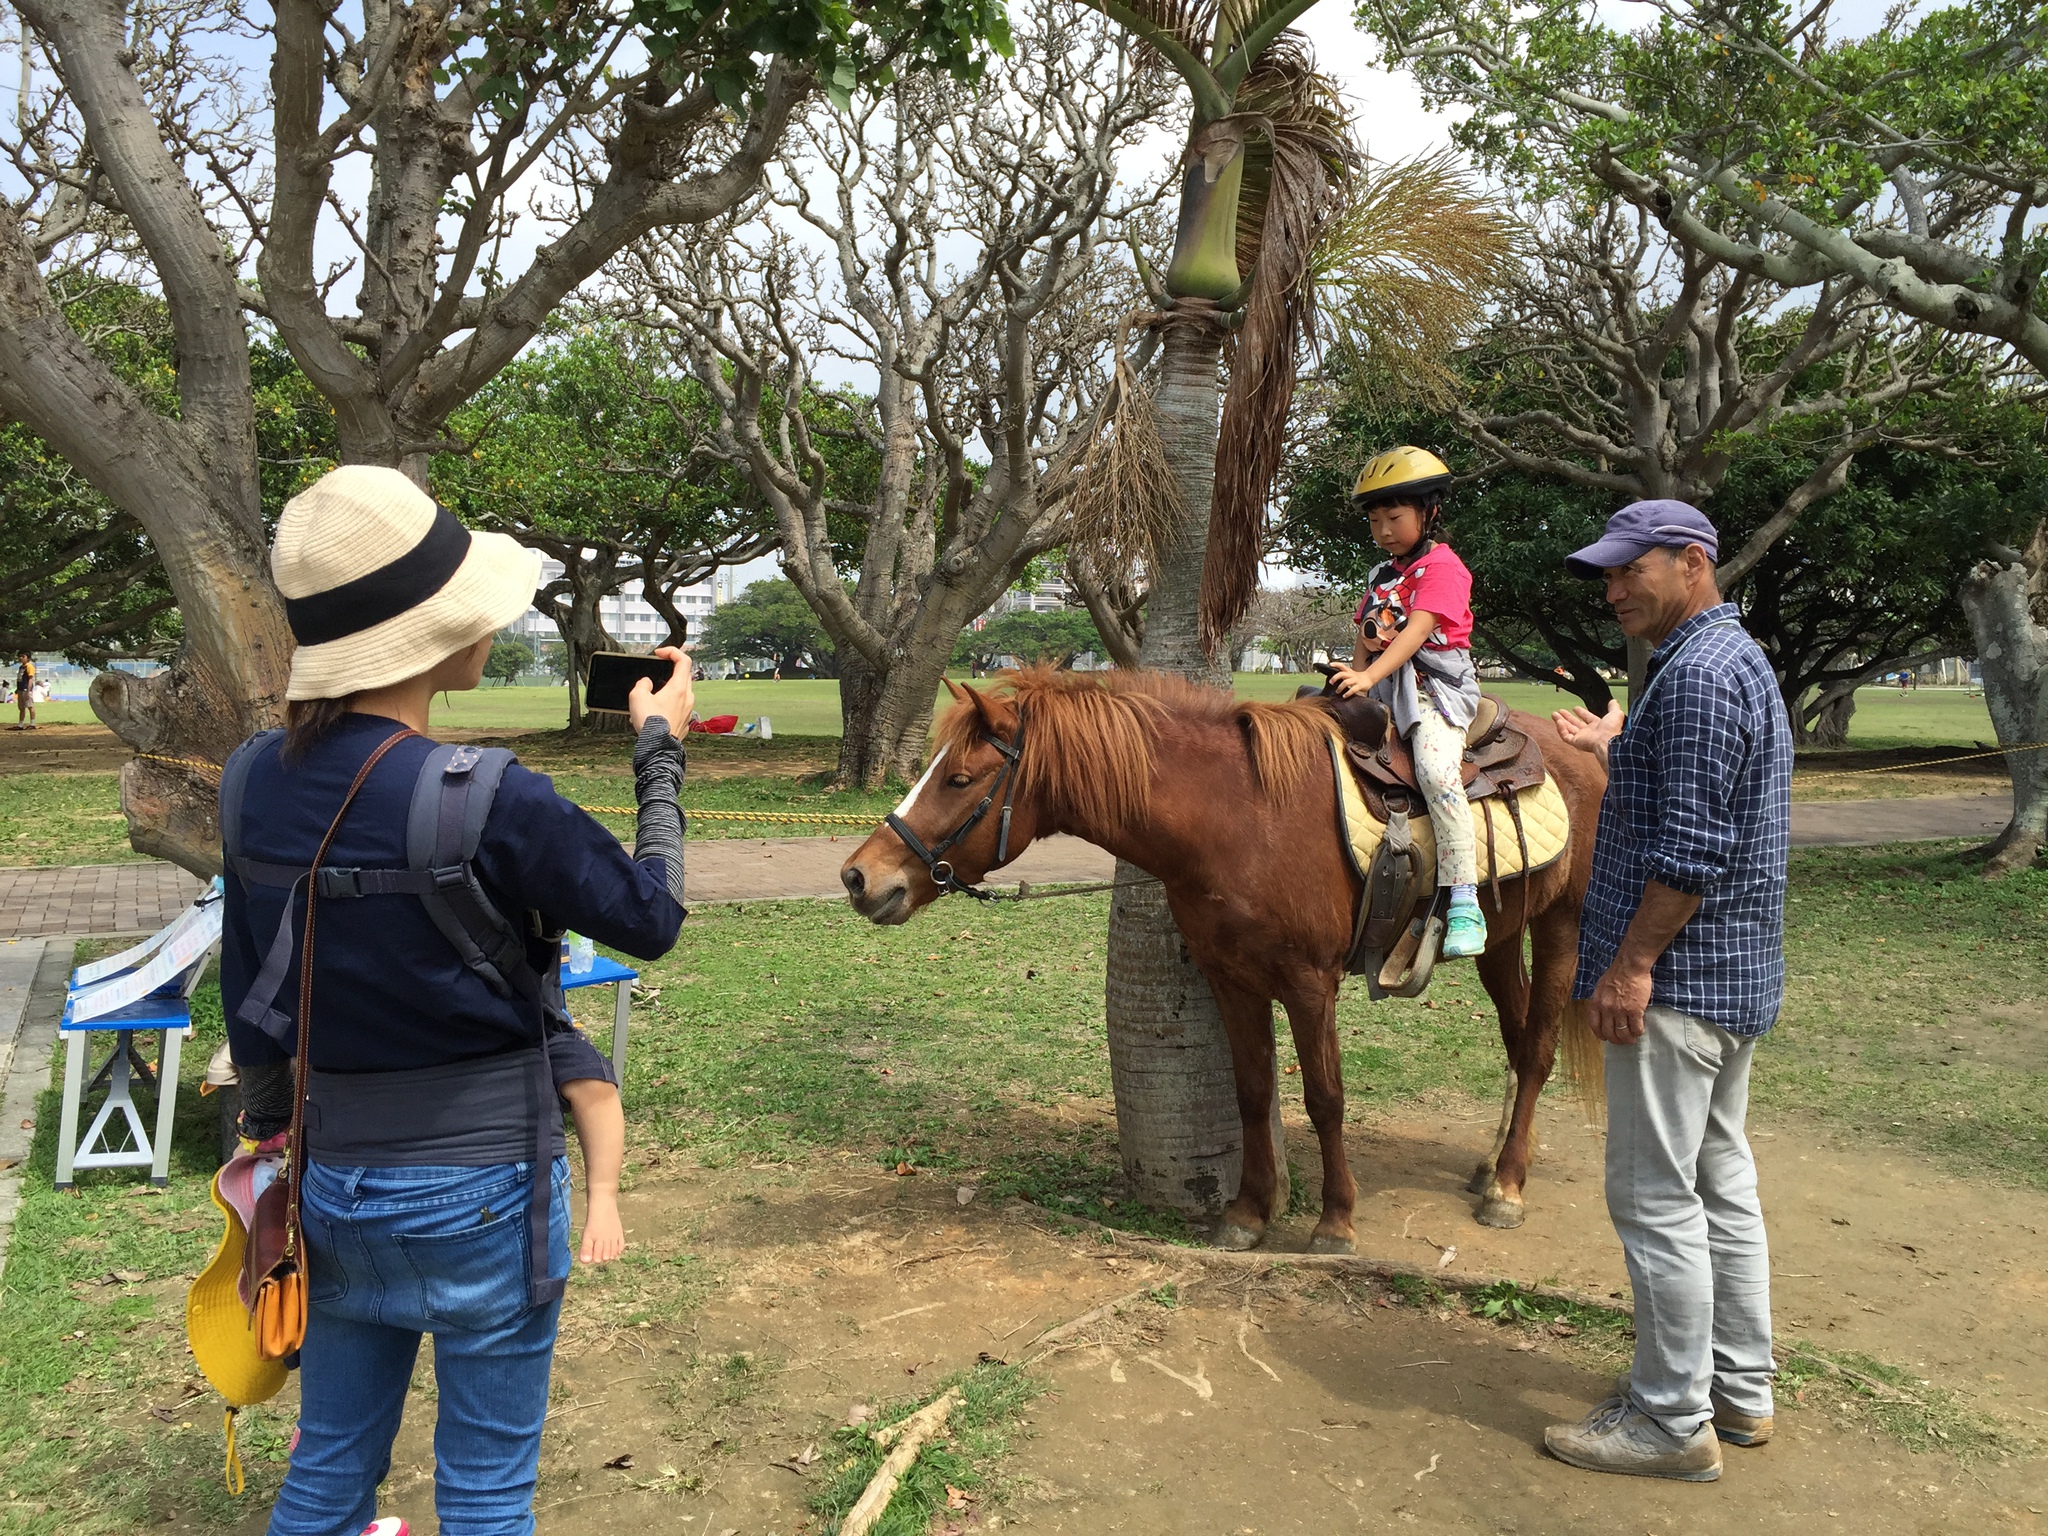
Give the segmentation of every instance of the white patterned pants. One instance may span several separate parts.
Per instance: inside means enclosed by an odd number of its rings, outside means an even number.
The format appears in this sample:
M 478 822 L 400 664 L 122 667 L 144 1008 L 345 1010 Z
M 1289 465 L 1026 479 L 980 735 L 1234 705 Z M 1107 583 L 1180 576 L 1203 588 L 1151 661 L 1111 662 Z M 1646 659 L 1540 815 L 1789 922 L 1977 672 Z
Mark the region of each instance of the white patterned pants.
M 1420 716 L 1408 739 L 1418 780 L 1427 804 L 1435 835 L 1439 886 L 1477 884 L 1475 835 L 1471 810 L 1461 781 L 1466 731 L 1452 725 L 1425 700 Z

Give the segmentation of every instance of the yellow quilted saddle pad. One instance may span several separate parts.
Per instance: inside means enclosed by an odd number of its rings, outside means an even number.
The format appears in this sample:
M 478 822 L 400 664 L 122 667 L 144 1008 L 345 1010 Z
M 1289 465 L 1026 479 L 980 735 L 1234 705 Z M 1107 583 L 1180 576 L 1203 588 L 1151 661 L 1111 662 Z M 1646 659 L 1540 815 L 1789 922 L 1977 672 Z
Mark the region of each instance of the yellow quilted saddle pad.
M 1386 826 L 1372 816 L 1339 742 L 1332 737 L 1329 745 L 1338 792 L 1339 834 L 1349 850 L 1355 872 L 1365 880 Z M 1565 850 L 1569 838 L 1570 818 L 1567 804 L 1555 780 L 1548 777 L 1538 789 L 1520 793 L 1519 804 L 1529 847 L 1529 869 L 1539 870 L 1554 862 Z M 1492 797 L 1471 804 L 1480 883 L 1496 876 L 1504 880 L 1524 872 L 1515 822 L 1502 798 Z M 1430 818 L 1424 813 L 1410 816 L 1411 835 L 1422 889 L 1436 885 L 1435 834 Z

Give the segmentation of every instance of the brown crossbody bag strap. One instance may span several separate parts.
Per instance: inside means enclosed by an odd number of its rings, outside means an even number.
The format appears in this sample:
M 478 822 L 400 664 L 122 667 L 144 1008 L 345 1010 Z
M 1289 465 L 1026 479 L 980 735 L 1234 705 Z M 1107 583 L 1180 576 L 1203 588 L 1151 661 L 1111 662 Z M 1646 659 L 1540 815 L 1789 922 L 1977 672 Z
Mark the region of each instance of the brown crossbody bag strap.
M 282 1188 L 275 1183 L 257 1203 L 249 1254 L 258 1265 L 248 1294 L 259 1353 L 267 1359 L 285 1358 L 303 1344 L 307 1311 L 307 1262 L 299 1218 L 304 1160 L 304 1113 L 309 1079 L 311 993 L 319 871 L 342 822 L 372 770 L 393 746 L 419 733 L 407 727 L 386 738 L 363 763 L 322 840 L 309 869 L 300 958 L 294 1100 Z M 266 1251 L 276 1256 L 265 1265 L 259 1256 Z

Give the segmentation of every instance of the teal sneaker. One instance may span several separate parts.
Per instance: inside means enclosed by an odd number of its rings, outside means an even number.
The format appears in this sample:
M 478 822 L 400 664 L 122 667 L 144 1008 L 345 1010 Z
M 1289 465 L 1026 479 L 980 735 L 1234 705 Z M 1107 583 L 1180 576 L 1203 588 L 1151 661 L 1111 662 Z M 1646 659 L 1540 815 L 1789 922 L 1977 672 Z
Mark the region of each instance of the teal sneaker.
M 1449 909 L 1441 954 L 1448 958 L 1476 957 L 1484 953 L 1487 945 L 1487 928 L 1483 914 L 1475 901 L 1453 902 Z

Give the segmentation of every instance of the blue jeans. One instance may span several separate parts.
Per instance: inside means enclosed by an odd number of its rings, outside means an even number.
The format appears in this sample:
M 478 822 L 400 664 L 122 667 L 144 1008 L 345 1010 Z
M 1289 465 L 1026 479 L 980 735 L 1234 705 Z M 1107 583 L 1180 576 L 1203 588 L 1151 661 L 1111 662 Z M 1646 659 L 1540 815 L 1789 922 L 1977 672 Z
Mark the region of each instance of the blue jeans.
M 560 1305 L 528 1306 L 530 1164 L 483 1167 L 352 1168 L 308 1164 L 303 1180 L 302 1209 L 310 1272 L 309 1317 L 301 1359 L 300 1438 L 272 1513 L 269 1536 L 357 1536 L 376 1516 L 376 1490 L 387 1474 L 422 1333 L 433 1334 L 438 1413 L 435 1437 L 436 1508 L 443 1536 L 529 1536 L 535 1529 L 532 1505 Z M 554 1159 L 549 1274 L 566 1277 L 569 1264 L 569 1182 L 566 1158 Z

